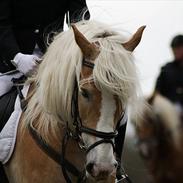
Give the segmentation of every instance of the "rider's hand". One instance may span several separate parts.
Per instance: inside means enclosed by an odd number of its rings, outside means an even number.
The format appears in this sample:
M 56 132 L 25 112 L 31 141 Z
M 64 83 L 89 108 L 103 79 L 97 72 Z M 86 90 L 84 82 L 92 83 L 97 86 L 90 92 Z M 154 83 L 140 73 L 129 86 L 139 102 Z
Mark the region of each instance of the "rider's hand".
M 19 53 L 17 54 L 16 54 L 13 60 L 12 61 L 12 62 L 15 66 L 17 70 L 18 70 L 22 73 L 26 75 L 30 75 L 31 74 L 35 71 L 36 67 L 39 62 L 40 59 L 36 56 L 35 55 L 31 55 Z

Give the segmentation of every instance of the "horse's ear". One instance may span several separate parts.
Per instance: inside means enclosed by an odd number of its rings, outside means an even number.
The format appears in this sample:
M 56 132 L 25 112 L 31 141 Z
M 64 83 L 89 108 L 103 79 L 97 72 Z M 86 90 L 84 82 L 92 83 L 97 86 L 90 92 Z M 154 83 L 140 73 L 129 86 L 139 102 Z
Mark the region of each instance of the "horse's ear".
M 72 25 L 73 30 L 74 34 L 75 40 L 77 44 L 80 48 L 85 58 L 92 60 L 95 60 L 99 53 L 100 52 L 98 46 L 94 43 L 90 43 L 85 37 L 77 28 L 75 25 Z
M 132 52 L 133 50 L 134 52 L 134 50 L 140 42 L 142 37 L 143 32 L 146 26 L 141 26 L 132 37 L 128 42 L 122 44 L 125 49 Z

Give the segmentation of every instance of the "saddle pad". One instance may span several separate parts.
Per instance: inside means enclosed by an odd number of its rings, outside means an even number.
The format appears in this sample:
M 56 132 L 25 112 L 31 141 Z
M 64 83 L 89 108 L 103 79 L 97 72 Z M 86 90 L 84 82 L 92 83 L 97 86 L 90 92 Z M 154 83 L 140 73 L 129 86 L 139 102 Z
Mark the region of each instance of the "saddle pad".
M 18 127 L 20 117 L 22 113 L 22 110 L 20 104 L 19 96 L 17 96 L 15 103 L 14 111 L 13 112 L 10 117 L 8 121 L 2 130 L 0 134 L 0 162 L 4 163 L 3 164 L 7 163 L 11 156 L 13 152 L 16 140 L 17 129 Z M 23 94 L 25 98 L 28 92 L 29 86 L 27 85 L 25 86 L 24 86 L 22 90 L 22 94 Z

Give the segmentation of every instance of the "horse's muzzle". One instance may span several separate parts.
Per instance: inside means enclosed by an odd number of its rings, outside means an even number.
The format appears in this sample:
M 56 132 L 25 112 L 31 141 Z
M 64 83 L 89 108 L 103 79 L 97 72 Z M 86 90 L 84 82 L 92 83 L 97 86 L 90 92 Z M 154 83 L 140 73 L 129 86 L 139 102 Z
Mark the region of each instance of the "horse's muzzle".
M 89 163 L 86 165 L 86 169 L 89 174 L 96 180 L 98 181 L 101 180 L 106 180 L 115 170 L 116 172 L 116 168 L 118 164 L 116 163 L 118 162 L 116 162 L 112 164 L 106 163 L 97 163 L 99 164 L 93 163 Z

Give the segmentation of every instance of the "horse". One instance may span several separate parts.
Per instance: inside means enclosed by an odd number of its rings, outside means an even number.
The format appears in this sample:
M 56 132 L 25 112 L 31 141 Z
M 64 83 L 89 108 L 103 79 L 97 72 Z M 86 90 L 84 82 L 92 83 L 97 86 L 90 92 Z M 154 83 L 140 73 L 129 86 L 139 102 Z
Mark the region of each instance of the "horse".
M 4 166 L 8 179 L 10 183 L 46 183 L 97 182 L 114 183 L 115 181 L 117 162 L 115 158 L 115 148 L 114 139 L 117 135 L 117 125 L 122 118 L 125 111 L 129 103 L 135 104 L 138 96 L 138 82 L 135 64 L 133 61 L 133 51 L 140 42 L 145 26 L 140 27 L 129 41 L 128 39 L 120 33 L 101 23 L 93 21 L 82 21 L 72 25 L 69 30 L 59 33 L 55 37 L 44 56 L 42 62 L 39 66 L 36 73 L 26 83 L 30 85 L 28 94 L 25 100 L 26 106 L 22 112 L 18 128 L 16 144 L 12 157 Z
M 157 183 L 179 183 L 183 182 L 183 173 L 182 175 L 183 167 L 183 137 L 182 132 L 183 130 L 181 114 L 179 110 L 177 110 L 177 106 L 168 99 L 164 97 L 156 91 L 155 91 L 153 95 L 147 99 L 148 106 L 144 106 L 141 118 L 137 119 L 138 121 L 136 128 L 137 135 L 138 141 L 137 146 L 141 155 L 141 156 L 144 161 L 146 166 L 150 173 L 152 180 L 152 182 Z

